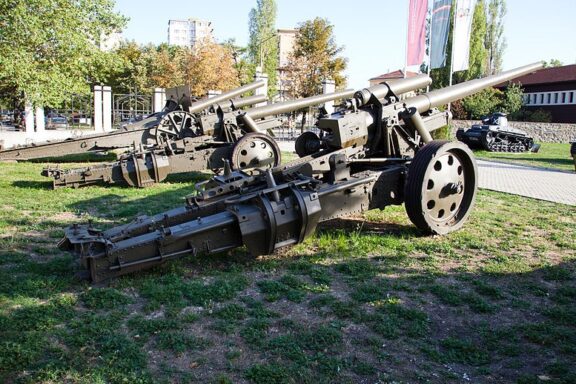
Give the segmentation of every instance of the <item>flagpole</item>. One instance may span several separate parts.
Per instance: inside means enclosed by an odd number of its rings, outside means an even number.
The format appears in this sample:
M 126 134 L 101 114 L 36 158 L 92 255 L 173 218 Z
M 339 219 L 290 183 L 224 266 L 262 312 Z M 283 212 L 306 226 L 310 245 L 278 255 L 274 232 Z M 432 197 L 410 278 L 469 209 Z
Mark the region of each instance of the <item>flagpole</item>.
M 456 5 L 453 8 L 454 14 L 453 19 L 452 32 L 453 34 L 452 39 L 451 58 L 450 67 L 449 82 L 449 86 L 452 86 L 453 69 L 454 53 L 454 28 L 456 20 L 457 12 L 458 8 L 457 7 L 457 0 L 452 4 Z M 450 113 L 451 107 L 451 103 L 448 103 L 448 107 L 447 108 Z
M 405 45 L 405 59 L 404 66 L 403 77 L 406 78 L 406 72 L 408 56 L 408 43 L 410 28 L 410 0 L 408 1 L 407 18 L 407 27 Z
M 432 30 L 434 11 L 434 0 L 432 2 L 431 15 L 429 24 L 428 47 L 428 52 L 429 58 L 427 72 L 428 77 L 430 77 L 431 72 L 431 68 L 432 38 Z M 426 92 L 429 92 L 430 86 L 428 83 L 426 90 Z

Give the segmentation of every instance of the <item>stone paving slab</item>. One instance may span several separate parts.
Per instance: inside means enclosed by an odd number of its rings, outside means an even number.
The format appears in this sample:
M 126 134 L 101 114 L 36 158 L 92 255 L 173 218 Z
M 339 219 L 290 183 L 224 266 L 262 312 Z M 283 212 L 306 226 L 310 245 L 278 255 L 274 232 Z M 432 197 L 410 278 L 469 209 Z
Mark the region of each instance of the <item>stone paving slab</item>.
M 567 172 L 519 165 L 499 162 L 494 162 L 482 160 L 477 160 L 479 176 L 479 187 L 496 191 L 508 193 L 554 202 L 576 206 L 576 174 Z
M 505 163 L 482 160 L 477 160 L 479 176 L 479 187 L 481 188 L 543 200 L 576 206 L 576 174 L 570 172 Z M 294 141 L 279 141 L 278 143 L 282 151 L 290 152 L 294 152 Z

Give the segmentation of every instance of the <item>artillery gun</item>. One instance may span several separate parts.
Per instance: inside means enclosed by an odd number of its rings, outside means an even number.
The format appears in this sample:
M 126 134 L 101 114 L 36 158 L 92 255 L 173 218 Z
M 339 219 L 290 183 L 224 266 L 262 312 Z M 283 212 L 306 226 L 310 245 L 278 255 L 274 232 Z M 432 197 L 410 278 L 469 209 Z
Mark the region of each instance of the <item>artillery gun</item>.
M 306 134 L 299 139 L 298 147 L 303 157 L 285 165 L 252 174 L 227 169 L 225 173 L 197 185 L 197 194 L 187 198 L 187 205 L 150 217 L 142 216 L 129 223 L 102 232 L 88 225 L 74 225 L 66 229 L 58 247 L 74 253 L 90 279 L 96 282 L 158 265 L 169 260 L 189 255 L 222 253 L 244 245 L 254 256 L 269 254 L 282 247 L 300 243 L 314 232 L 318 223 L 367 210 L 405 203 L 406 210 L 411 221 L 423 232 L 435 234 L 445 234 L 458 229 L 464 224 L 474 204 L 477 187 L 477 167 L 470 149 L 462 143 L 432 140 L 430 132 L 449 123 L 451 115 L 436 108 L 496 84 L 538 70 L 543 64 L 537 63 L 484 78 L 470 81 L 398 101 L 399 94 L 426 86 L 431 80 L 427 77 L 409 78 L 364 89 L 345 102 L 338 112 L 319 120 L 320 136 Z
M 149 148 L 142 147 L 124 154 L 116 162 L 100 164 L 75 169 L 45 168 L 41 174 L 53 178 L 53 188 L 68 187 L 78 187 L 104 183 L 125 185 L 133 187 L 146 187 L 162 181 L 170 174 L 207 170 L 219 171 L 224 168 L 226 159 L 233 169 L 242 169 L 248 172 L 256 168 L 271 168 L 279 165 L 281 161 L 281 152 L 275 140 L 264 132 L 282 124 L 283 120 L 274 116 L 280 113 L 285 113 L 334 100 L 350 97 L 354 93 L 351 89 L 338 92 L 314 96 L 303 99 L 275 104 L 271 107 L 267 106 L 253 108 L 245 112 L 235 108 L 224 110 L 219 106 L 211 106 L 210 100 L 196 104 L 189 108 L 191 114 L 209 108 L 213 113 L 203 114 L 195 119 L 189 114 L 183 112 L 180 122 L 167 126 L 159 125 L 155 132 L 158 144 Z
M 534 144 L 534 140 L 524 131 L 509 126 L 505 113 L 495 113 L 483 119 L 481 124 L 476 124 L 467 130 L 462 128 L 458 129 L 456 133 L 456 138 L 465 143 L 471 148 L 482 149 L 493 152 L 521 152 L 530 151 L 537 152 L 540 147 L 540 144 Z
M 54 141 L 17 147 L 0 151 L 0 160 L 13 160 L 22 161 L 49 157 L 52 158 L 75 154 L 91 152 L 103 152 L 118 149 L 125 149 L 136 146 L 143 146 L 162 145 L 166 136 L 174 137 L 176 132 L 182 135 L 196 135 L 192 129 L 199 129 L 193 124 L 197 120 L 207 120 L 213 117 L 215 108 L 220 107 L 225 113 L 229 113 L 244 106 L 258 103 L 266 100 L 265 96 L 255 96 L 244 98 L 237 98 L 243 94 L 266 85 L 263 81 L 257 81 L 208 99 L 193 102 L 189 92 L 183 92 L 173 93 L 176 97 L 168 99 L 162 111 L 155 113 L 140 121 L 126 126 L 116 131 L 82 136 L 61 141 Z

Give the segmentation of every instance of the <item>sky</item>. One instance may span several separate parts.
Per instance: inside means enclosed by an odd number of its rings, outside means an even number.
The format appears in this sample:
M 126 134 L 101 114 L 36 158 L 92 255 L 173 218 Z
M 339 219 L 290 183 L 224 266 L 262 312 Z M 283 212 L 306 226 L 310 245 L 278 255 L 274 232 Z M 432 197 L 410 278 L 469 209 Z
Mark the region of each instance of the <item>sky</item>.
M 326 18 L 334 27 L 336 44 L 344 46 L 343 56 L 348 58 L 348 68 L 346 72 L 349 87 L 357 89 L 366 87 L 370 78 L 405 67 L 406 33 L 408 13 L 408 0 L 365 0 L 356 2 L 337 0 L 278 0 L 277 29 L 288 29 L 297 27 L 301 22 L 319 17 Z M 509 69 L 542 60 L 559 59 L 564 65 L 576 63 L 576 4 L 574 0 L 506 0 L 507 12 L 505 19 L 504 33 L 507 45 L 503 60 L 503 69 Z M 197 18 L 212 21 L 215 36 L 218 41 L 234 38 L 239 45 L 246 45 L 248 41 L 248 14 L 256 4 L 256 0 L 116 0 L 116 10 L 131 19 L 123 33 L 125 38 L 142 44 L 167 42 L 168 19 L 178 19 Z

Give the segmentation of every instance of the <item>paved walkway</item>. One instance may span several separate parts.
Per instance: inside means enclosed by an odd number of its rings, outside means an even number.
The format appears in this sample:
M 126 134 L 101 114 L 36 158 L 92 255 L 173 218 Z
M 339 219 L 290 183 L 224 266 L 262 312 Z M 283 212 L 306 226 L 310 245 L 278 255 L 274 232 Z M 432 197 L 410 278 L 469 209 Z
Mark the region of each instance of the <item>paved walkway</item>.
M 479 187 L 486 189 L 524 196 L 549 201 L 576 206 L 576 174 L 572 173 L 498 162 L 493 162 L 482 160 L 477 160 L 479 175 Z
M 576 174 L 572 173 L 506 163 L 477 160 L 479 175 L 479 186 L 480 188 L 524 196 L 548 201 L 576 206 Z M 279 141 L 281 151 L 294 152 L 294 141 Z

